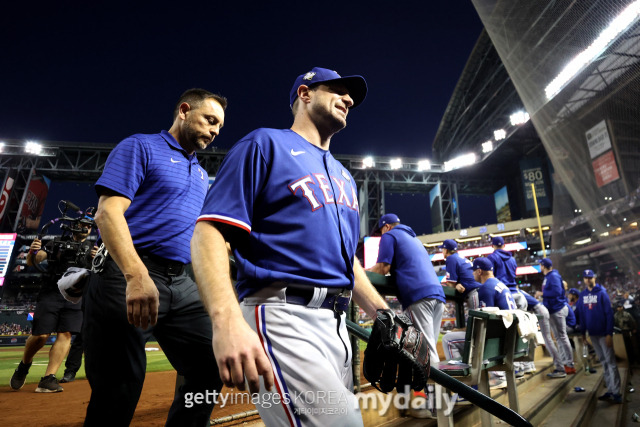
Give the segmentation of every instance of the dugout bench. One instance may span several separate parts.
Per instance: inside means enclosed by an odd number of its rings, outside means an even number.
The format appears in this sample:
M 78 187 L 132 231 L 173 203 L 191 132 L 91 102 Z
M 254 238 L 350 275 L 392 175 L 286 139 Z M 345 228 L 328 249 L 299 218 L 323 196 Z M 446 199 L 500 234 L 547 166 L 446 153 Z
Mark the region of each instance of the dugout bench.
M 448 361 L 443 361 L 438 365 L 441 371 L 469 385 L 477 385 L 480 392 L 490 397 L 489 371 L 504 371 L 506 376 L 509 407 L 516 412 L 520 413 L 514 367 L 514 361 L 528 361 L 533 357 L 532 342 L 523 340 L 518 331 L 518 319 L 514 314 L 512 324 L 507 328 L 501 316 L 489 312 L 470 310 L 468 316 L 465 343 L 459 363 L 452 364 Z M 453 426 L 453 419 L 452 414 L 445 417 L 442 409 L 438 409 L 438 426 Z M 490 414 L 483 410 L 481 417 L 483 427 L 492 425 Z

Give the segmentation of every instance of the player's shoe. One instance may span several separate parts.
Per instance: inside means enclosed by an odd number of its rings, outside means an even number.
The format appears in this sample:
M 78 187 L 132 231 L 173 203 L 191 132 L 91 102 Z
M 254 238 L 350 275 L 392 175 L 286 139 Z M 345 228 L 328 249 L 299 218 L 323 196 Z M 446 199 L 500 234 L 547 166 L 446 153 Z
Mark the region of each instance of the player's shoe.
M 528 374 L 533 374 L 535 373 L 537 369 L 536 370 L 535 362 L 531 361 L 532 362 L 525 362 L 524 364 L 524 368 L 523 370 L 525 374 L 530 373 Z
M 507 386 L 507 380 L 504 378 L 497 377 L 493 378 L 489 378 L 491 379 L 489 381 L 490 389 L 497 389 L 506 388 Z
M 525 376 L 525 372 L 523 367 L 522 366 L 518 366 L 514 371 L 515 375 L 515 378 L 522 378 Z
M 74 381 L 75 379 L 76 373 L 74 372 L 66 372 L 63 377 L 59 382 L 62 383 L 69 383 Z
M 623 403 L 621 394 L 613 394 L 611 397 L 610 402 L 616 404 L 621 404 Z
M 613 394 L 609 392 L 607 392 L 601 396 L 598 397 L 598 400 L 605 401 L 610 401 L 613 396 Z
M 59 392 L 63 391 L 63 387 L 59 385 L 58 381 L 54 374 L 51 374 L 44 377 L 42 377 L 35 392 L 42 393 L 46 393 Z
M 547 377 L 552 378 L 563 378 L 567 376 L 566 372 L 563 370 L 555 370 L 552 372 L 547 374 Z
M 13 390 L 17 390 L 21 389 L 24 385 L 30 368 L 32 363 L 24 364 L 21 360 L 19 364 L 15 370 L 11 378 L 10 382 L 10 386 Z
M 565 373 L 569 375 L 576 374 L 576 370 L 575 367 L 571 366 L 565 366 L 564 369 L 565 369 Z

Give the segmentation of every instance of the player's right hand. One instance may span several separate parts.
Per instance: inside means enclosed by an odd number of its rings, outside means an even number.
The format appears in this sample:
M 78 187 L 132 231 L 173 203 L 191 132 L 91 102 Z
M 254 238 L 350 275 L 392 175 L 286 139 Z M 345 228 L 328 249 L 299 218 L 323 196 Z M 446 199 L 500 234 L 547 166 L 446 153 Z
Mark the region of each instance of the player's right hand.
M 245 319 L 230 319 L 222 324 L 214 325 L 213 338 L 213 349 L 222 382 L 228 387 L 234 387 L 241 391 L 245 390 L 245 379 L 249 386 L 250 394 L 258 393 L 260 389 L 260 377 L 262 376 L 266 390 L 269 391 L 273 388 L 274 380 L 272 367 L 266 355 L 258 336 L 244 320 Z
M 159 305 L 159 293 L 157 287 L 146 270 L 144 273 L 132 275 L 133 274 L 124 274 L 127 281 L 126 294 L 127 317 L 128 322 L 135 326 L 146 330 L 149 325 L 154 326 L 157 321 Z
M 41 248 L 41 240 L 40 240 L 36 238 L 36 240 L 35 238 L 30 246 L 30 251 L 32 252 L 36 252 L 40 250 Z

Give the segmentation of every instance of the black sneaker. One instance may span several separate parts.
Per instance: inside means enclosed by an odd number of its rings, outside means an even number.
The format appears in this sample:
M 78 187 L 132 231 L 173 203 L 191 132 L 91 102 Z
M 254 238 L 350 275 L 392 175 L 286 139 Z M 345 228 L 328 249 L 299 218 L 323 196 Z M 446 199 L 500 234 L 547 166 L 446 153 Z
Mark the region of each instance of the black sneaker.
M 25 364 L 21 361 L 16 369 L 13 374 L 10 381 L 10 386 L 13 390 L 17 390 L 21 389 L 24 385 L 26 381 L 26 377 L 28 373 L 32 363 Z
M 62 383 L 69 383 L 74 381 L 75 379 L 76 373 L 74 372 L 66 372 L 63 377 L 59 382 Z
M 42 377 L 35 392 L 42 393 L 60 392 L 63 391 L 63 387 L 60 386 L 57 379 L 53 373 L 44 377 Z
M 607 392 L 601 396 L 598 397 L 598 400 L 604 401 L 608 401 L 612 399 L 613 395 L 612 393 L 608 392 Z

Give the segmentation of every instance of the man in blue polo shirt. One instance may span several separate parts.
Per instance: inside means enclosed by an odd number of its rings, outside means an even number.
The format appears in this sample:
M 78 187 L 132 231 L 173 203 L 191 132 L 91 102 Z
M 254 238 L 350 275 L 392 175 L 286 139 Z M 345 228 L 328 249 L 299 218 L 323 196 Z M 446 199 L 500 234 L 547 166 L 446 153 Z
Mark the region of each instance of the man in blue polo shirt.
M 197 286 L 185 272 L 185 266 L 190 263 L 190 240 L 208 188 L 208 173 L 199 165 L 195 151 L 206 148 L 218 134 L 224 122 L 225 98 L 201 89 L 190 89 L 181 96 L 174 110 L 174 122 L 169 130 L 150 135 L 137 134 L 125 139 L 114 148 L 96 185 L 99 203 L 95 219 L 109 255 L 101 272 L 92 279 L 85 295 L 85 315 L 84 328 L 86 373 L 92 389 L 84 426 L 102 425 L 125 426 L 130 424 L 143 386 L 146 367 L 145 342 L 153 335 L 184 382 L 177 390 L 165 425 L 180 426 L 208 425 L 214 403 L 211 398 L 197 403 L 187 397 L 198 393 L 210 393 L 222 387 L 211 343 L 212 332 L 210 320 L 200 300 Z
M 449 286 L 455 287 L 457 291 L 461 293 L 466 300 L 469 308 L 475 310 L 479 308 L 479 303 L 477 289 L 482 285 L 474 279 L 474 276 L 471 261 L 460 256 L 457 252 L 457 242 L 452 239 L 446 239 L 440 247 L 445 258 L 446 270 L 446 281 Z
M 565 291 L 562 278 L 558 272 L 553 267 L 552 261 L 548 258 L 540 260 L 541 271 L 544 275 L 542 286 L 543 305 L 548 309 L 550 316 L 550 326 L 557 343 L 560 358 L 564 367 L 564 371 L 557 368 L 551 373 L 547 374 L 550 378 L 562 378 L 569 374 L 576 374 L 573 358 L 573 354 L 567 334 L 567 329 L 566 319 L 568 315 L 569 307 L 565 295 Z
M 428 254 L 423 245 L 416 237 L 415 232 L 408 226 L 401 224 L 397 215 L 390 213 L 382 216 L 378 224 L 378 228 L 382 235 L 379 248 L 377 264 L 369 270 L 384 275 L 390 272 L 393 277 L 398 288 L 398 298 L 403 308 L 426 337 L 429 346 L 431 362 L 438 362 L 439 358 L 436 346 L 439 335 L 445 300 L 443 288 L 438 279 Z

